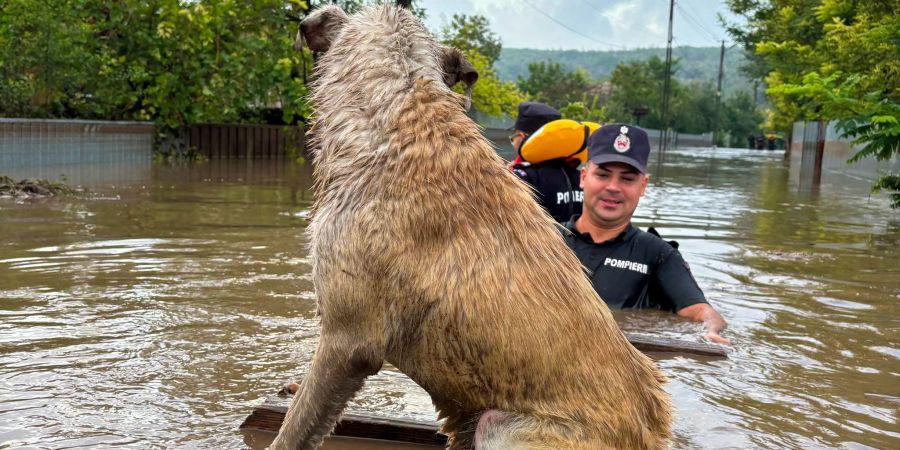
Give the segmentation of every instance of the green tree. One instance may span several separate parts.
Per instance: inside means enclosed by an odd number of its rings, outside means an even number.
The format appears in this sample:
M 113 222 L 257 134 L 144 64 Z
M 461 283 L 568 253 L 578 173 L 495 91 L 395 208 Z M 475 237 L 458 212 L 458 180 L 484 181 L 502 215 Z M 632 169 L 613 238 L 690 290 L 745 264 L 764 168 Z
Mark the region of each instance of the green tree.
M 640 107 L 650 110 L 640 121 L 641 125 L 650 128 L 662 128 L 662 120 L 660 113 L 661 96 L 665 75 L 665 62 L 655 55 L 645 60 L 621 62 L 612 71 L 609 81 L 612 85 L 612 93 L 606 105 L 606 111 L 610 120 L 630 122 L 634 121 L 633 112 Z M 715 86 L 710 82 L 693 81 L 685 84 L 673 78 L 670 88 L 670 117 L 669 124 L 676 132 L 701 134 L 714 131 L 716 124 Z M 725 131 L 730 135 L 745 138 L 750 131 L 758 129 L 763 119 L 761 114 L 748 93 L 740 91 L 721 104 L 720 117 L 720 130 Z M 679 70 L 679 60 L 674 60 L 673 65 L 673 72 Z
M 660 106 L 662 89 L 665 71 L 665 63 L 655 55 L 643 61 L 620 62 L 613 70 L 609 78 L 613 90 L 607 105 L 607 110 L 611 118 L 617 121 L 632 122 L 633 112 L 636 108 L 646 108 L 650 110 L 641 120 L 641 125 L 650 128 L 661 128 Z M 680 83 L 673 78 L 671 85 L 672 92 L 677 92 L 680 88 Z M 673 72 L 677 66 L 677 60 L 673 62 Z
M 152 120 L 170 129 L 197 122 L 255 120 L 251 112 L 267 106 L 281 106 L 287 121 L 306 115 L 309 109 L 303 100 L 306 88 L 300 76 L 305 57 L 291 49 L 296 26 L 288 17 L 304 12 L 306 4 L 300 1 L 260 0 L 245 2 L 233 0 L 204 0 L 193 2 L 170 0 L 78 1 L 11 0 L 0 5 L 0 114 L 33 117 L 70 117 L 129 120 Z
M 725 131 L 729 138 L 728 145 L 732 147 L 737 147 L 744 148 L 747 144 L 746 138 L 750 135 L 756 135 L 764 119 L 763 115 L 759 110 L 750 94 L 745 91 L 740 91 L 723 102 L 720 120 L 720 126 L 721 130 Z
M 67 103 L 67 95 L 84 96 L 75 87 L 89 76 L 84 67 L 95 63 L 96 57 L 90 53 L 86 45 L 92 38 L 91 34 L 70 20 L 71 8 L 66 7 L 66 2 L 57 0 L 41 1 L 11 0 L 0 5 L 0 81 L 0 115 L 10 117 L 66 117 L 72 115 Z
M 715 104 L 716 90 L 712 82 L 692 82 L 686 85 L 678 86 L 671 100 L 671 111 L 670 126 L 678 132 L 698 134 L 709 132 L 715 130 Z
M 446 44 L 467 52 L 475 51 L 485 57 L 491 66 L 496 62 L 500 55 L 502 47 L 501 41 L 490 29 L 490 23 L 484 16 L 474 15 L 454 14 L 450 23 L 443 27 L 440 34 L 442 42 Z
M 579 121 L 589 121 L 601 123 L 606 122 L 607 118 L 606 109 L 598 106 L 597 98 L 593 97 L 588 101 L 579 101 L 571 102 L 560 108 L 559 110 L 563 118 Z
M 471 50 L 464 52 L 479 74 L 478 82 L 474 86 L 472 92 L 472 107 L 479 112 L 496 117 L 509 116 L 514 117 L 517 113 L 518 104 L 527 100 L 527 96 L 520 92 L 512 82 L 505 82 L 499 79 L 490 64 L 488 59 L 476 51 Z M 459 83 L 455 89 L 462 94 L 462 87 Z
M 819 0 L 772 0 L 765 2 L 742 0 L 726 0 L 730 9 L 746 19 L 747 25 L 732 25 L 728 31 L 746 47 L 757 55 L 757 66 L 753 69 L 764 75 L 773 109 L 772 125 L 786 133 L 796 120 L 838 120 L 841 132 L 865 147 L 852 158 L 851 162 L 870 156 L 885 160 L 900 151 L 900 127 L 898 123 L 900 95 L 900 60 L 897 46 L 900 41 L 900 13 L 896 1 Z M 892 174 L 879 180 L 873 188 L 893 190 L 894 206 L 900 206 L 899 176 Z
M 565 69 L 560 63 L 551 61 L 541 61 L 528 64 L 529 75 L 527 78 L 519 77 L 517 83 L 520 89 L 536 100 L 543 102 L 555 107 L 560 108 L 571 102 L 584 102 L 585 94 L 595 84 L 585 70 L 578 68 L 571 71 Z

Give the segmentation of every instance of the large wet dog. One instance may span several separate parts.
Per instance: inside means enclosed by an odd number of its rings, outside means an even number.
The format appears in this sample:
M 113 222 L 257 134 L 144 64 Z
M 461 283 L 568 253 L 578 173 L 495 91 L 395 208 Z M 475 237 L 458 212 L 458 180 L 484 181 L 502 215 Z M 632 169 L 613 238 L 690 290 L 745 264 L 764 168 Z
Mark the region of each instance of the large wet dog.
M 454 449 L 571 448 L 664 448 L 670 435 L 671 407 L 656 366 L 627 342 L 548 216 L 538 207 L 526 186 L 505 169 L 504 164 L 465 113 L 462 98 L 447 87 L 456 80 L 475 81 L 458 52 L 438 44 L 409 12 L 390 6 L 368 8 L 351 17 L 334 7 L 323 8 L 304 20 L 300 28 L 311 49 L 321 52 L 312 98 L 315 112 L 312 147 L 315 153 L 316 199 L 310 229 L 313 270 L 322 334 L 313 362 L 290 408 L 273 449 L 309 449 L 317 447 L 332 428 L 349 399 L 388 360 L 430 393 Z

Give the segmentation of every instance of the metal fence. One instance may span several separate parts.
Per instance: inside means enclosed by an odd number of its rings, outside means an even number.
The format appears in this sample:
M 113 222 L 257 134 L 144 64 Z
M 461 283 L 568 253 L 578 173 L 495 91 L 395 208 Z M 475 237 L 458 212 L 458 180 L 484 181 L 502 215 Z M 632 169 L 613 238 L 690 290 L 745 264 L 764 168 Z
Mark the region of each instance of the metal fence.
M 293 155 L 301 155 L 305 146 L 305 128 L 300 126 L 258 125 L 230 124 L 195 124 L 189 126 L 184 134 L 185 144 L 209 159 L 285 159 Z
M 102 183 L 146 178 L 152 161 L 152 143 L 154 128 L 153 123 L 70 120 L 10 119 L 0 118 L 0 174 L 18 179 L 29 178 L 64 179 L 71 184 L 81 184 L 89 180 Z

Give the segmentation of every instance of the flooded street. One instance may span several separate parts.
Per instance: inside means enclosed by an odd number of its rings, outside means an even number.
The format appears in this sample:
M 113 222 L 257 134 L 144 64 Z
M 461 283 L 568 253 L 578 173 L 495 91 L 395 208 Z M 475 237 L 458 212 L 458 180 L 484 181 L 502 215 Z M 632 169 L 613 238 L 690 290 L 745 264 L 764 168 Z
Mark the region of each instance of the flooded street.
M 139 180 L 93 186 L 85 197 L 0 202 L 0 448 L 244 448 L 238 425 L 249 412 L 284 381 L 303 374 L 315 347 L 317 328 L 304 229 L 311 200 L 309 167 L 209 162 L 190 167 L 156 166 Z M 708 298 L 728 321 L 734 351 L 727 361 L 671 355 L 658 358 L 676 407 L 674 448 L 873 448 L 900 449 L 900 216 L 883 197 L 867 197 L 868 182 L 852 179 L 803 193 L 782 162 L 783 153 L 724 149 L 695 149 L 670 152 L 663 168 L 650 161 L 651 183 L 634 219 L 637 226 L 655 226 L 666 239 L 675 239 Z M 353 402 L 353 410 L 431 420 L 435 415 L 428 395 L 388 365 Z M 703 327 L 657 313 L 629 313 L 621 316 L 623 328 L 698 340 Z

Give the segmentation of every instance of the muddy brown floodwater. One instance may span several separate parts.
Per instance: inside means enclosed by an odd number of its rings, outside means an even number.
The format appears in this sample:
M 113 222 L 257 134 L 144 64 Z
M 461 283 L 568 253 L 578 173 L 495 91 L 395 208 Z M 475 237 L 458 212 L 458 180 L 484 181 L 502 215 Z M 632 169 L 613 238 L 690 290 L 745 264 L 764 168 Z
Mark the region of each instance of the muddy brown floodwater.
M 304 229 L 311 200 L 309 168 L 255 162 L 251 165 L 213 162 L 179 167 L 157 166 L 134 181 L 90 186 L 91 195 L 0 203 L 0 448 L 243 448 L 237 426 L 256 404 L 276 391 L 282 381 L 303 373 L 315 346 L 317 327 Z M 727 334 L 736 345 L 728 361 L 672 355 L 658 359 L 677 407 L 674 448 L 900 448 L 900 257 L 900 217 L 882 197 L 869 197 L 866 182 L 850 179 L 809 193 L 799 192 L 779 153 L 721 149 L 694 149 L 671 152 L 663 169 L 651 163 L 652 183 L 635 216 L 636 225 L 657 227 L 665 238 L 677 240 L 699 283 L 730 324 Z M 353 402 L 353 409 L 402 417 L 434 419 L 430 398 L 403 375 L 387 366 Z M 635 313 L 621 315 L 623 328 L 698 340 L 702 329 L 670 315 Z

